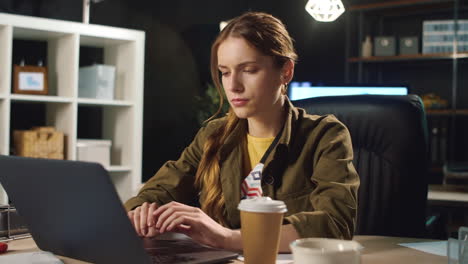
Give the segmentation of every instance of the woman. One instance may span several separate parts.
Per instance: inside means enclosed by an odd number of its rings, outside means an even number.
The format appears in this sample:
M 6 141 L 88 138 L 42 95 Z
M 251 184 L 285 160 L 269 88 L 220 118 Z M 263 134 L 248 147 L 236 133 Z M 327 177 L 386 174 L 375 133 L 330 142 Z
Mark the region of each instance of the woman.
M 293 106 L 286 96 L 286 87 L 293 77 L 295 62 L 297 58 L 292 41 L 282 22 L 270 15 L 263 13 L 249 12 L 230 21 L 214 42 L 211 53 L 211 73 L 220 96 L 223 88 L 231 107 L 226 117 L 209 121 L 199 132 L 177 161 L 169 161 L 146 183 L 137 196 L 129 200 L 125 205 L 132 223 L 140 236 L 150 237 L 169 231 L 185 233 L 197 241 L 211 246 L 233 250 L 241 250 L 240 223 L 237 206 L 242 197 L 251 193 L 241 187 L 246 177 L 260 160 L 263 165 L 261 184 L 264 196 L 284 201 L 288 208 L 281 234 L 280 251 L 287 252 L 291 241 L 300 237 L 333 237 L 351 239 L 355 228 L 359 179 L 352 163 L 353 156 L 350 135 L 345 126 L 332 116 L 312 116 Z M 202 208 L 188 206 L 198 201 Z

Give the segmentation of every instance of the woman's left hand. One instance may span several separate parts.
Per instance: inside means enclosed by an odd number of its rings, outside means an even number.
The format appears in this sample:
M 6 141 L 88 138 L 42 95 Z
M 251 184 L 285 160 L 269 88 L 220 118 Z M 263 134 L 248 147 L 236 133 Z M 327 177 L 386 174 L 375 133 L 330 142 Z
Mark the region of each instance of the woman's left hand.
M 177 202 L 171 202 L 157 208 L 153 215 L 157 220 L 155 226 L 160 233 L 169 232 L 177 232 L 185 234 L 189 236 L 196 241 L 209 246 L 219 248 L 225 248 L 229 247 L 227 244 L 229 240 L 232 236 L 233 230 L 223 227 L 203 212 L 200 208 L 188 206 Z

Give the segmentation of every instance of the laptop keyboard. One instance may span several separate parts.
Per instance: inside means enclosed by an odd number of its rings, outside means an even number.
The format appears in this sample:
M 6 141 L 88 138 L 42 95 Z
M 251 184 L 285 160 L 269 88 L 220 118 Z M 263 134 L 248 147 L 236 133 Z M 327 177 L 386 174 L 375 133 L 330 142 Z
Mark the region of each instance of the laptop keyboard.
M 172 255 L 154 255 L 152 256 L 151 257 L 152 263 L 157 264 L 162 264 L 179 263 L 190 262 L 195 260 L 195 258 L 182 256 Z
M 183 264 L 206 263 L 208 262 L 213 263 L 221 261 L 225 262 L 226 259 L 235 258 L 237 254 L 218 250 L 201 245 L 191 240 L 185 239 L 175 240 L 177 239 L 162 239 L 150 238 L 143 240 L 144 246 L 147 253 L 151 258 L 152 263 L 159 264 L 164 264 L 168 263 L 173 264 Z

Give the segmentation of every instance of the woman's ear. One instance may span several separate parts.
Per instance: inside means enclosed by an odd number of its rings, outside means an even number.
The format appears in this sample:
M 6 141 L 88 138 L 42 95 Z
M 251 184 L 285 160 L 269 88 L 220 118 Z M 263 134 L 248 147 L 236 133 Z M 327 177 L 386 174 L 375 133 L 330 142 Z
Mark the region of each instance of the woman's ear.
M 294 69 L 295 65 L 293 61 L 290 59 L 288 59 L 285 63 L 282 68 L 282 83 L 285 84 L 289 83 L 292 79 L 294 74 Z

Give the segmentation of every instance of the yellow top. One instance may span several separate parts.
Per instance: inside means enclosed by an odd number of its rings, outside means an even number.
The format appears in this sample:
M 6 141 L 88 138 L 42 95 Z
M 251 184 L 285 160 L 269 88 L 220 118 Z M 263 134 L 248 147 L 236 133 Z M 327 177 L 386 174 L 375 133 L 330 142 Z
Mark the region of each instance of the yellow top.
M 265 138 L 254 137 L 248 134 L 247 135 L 247 147 L 251 168 L 252 168 L 259 163 L 264 154 L 268 148 L 274 140 L 275 137 Z

